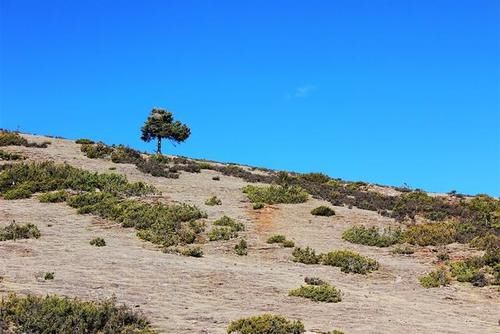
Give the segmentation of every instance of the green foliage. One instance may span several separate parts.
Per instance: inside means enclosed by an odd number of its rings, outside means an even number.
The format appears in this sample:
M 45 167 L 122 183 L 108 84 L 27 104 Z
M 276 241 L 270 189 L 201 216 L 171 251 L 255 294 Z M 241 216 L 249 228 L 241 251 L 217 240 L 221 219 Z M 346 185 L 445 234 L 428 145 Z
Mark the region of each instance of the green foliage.
M 344 334 L 344 332 L 335 329 L 335 330 L 325 333 L 327 334 Z
M 37 239 L 41 236 L 40 232 L 37 226 L 33 224 L 18 224 L 14 222 L 4 227 L 0 227 L 0 241 L 12 240 L 23 239 L 33 239 L 31 238 Z
M 485 250 L 489 250 L 500 249 L 500 236 L 496 235 L 492 233 L 489 233 L 483 236 L 479 236 L 471 240 L 470 245 L 478 249 Z
M 343 232 L 342 237 L 343 239 L 352 243 L 359 244 L 367 245 L 369 246 L 386 247 L 399 243 L 402 239 L 402 233 L 399 228 L 393 229 L 389 228 L 381 230 L 375 227 L 353 226 Z
M 40 144 L 30 142 L 19 134 L 20 133 L 4 130 L 0 130 L 0 146 L 23 146 L 28 147 L 45 148 L 51 143 L 46 141 Z
M 199 258 L 202 257 L 203 257 L 203 251 L 200 246 L 189 246 L 191 247 L 186 247 L 178 248 L 176 249 L 177 253 L 178 253 L 184 256 L 195 257 Z
M 104 239 L 100 237 L 96 237 L 89 242 L 91 246 L 92 245 L 98 247 L 102 247 L 106 246 L 106 243 Z
M 41 297 L 35 296 L 19 297 L 12 294 L 0 301 L 0 322 L 16 329 L 20 333 L 75 334 L 97 334 L 101 333 L 114 334 L 152 334 L 156 333 L 149 325 L 148 321 L 144 317 L 125 306 L 117 305 L 115 299 L 111 299 L 99 302 L 82 301 L 78 299 L 71 299 L 66 297 L 52 296 Z
M 407 244 L 402 244 L 404 245 L 397 245 L 393 248 L 391 252 L 394 254 L 409 255 L 413 254 L 415 251 L 415 249 L 411 246 Z
M 266 242 L 269 244 L 280 243 L 282 243 L 286 241 L 286 237 L 284 235 L 276 234 L 278 235 L 274 235 L 268 238 Z
M 89 158 L 94 159 L 100 159 L 104 158 L 108 156 L 113 152 L 113 148 L 101 142 L 96 143 L 98 144 L 85 144 L 81 145 L 80 149 L 83 154 Z
M 67 165 L 61 165 L 50 162 L 43 162 L 39 163 L 31 163 L 13 164 L 1 166 L 0 181 L 0 193 L 6 198 L 26 198 L 35 192 L 47 192 L 51 191 L 69 189 L 77 191 L 92 191 L 99 190 L 102 192 L 107 192 L 122 196 L 138 196 L 157 192 L 155 188 L 141 182 L 129 183 L 125 176 L 116 174 L 100 174 L 87 171 Z
M 211 197 L 205 201 L 205 205 L 212 206 L 218 205 L 222 205 L 222 201 L 216 196 L 213 196 Z
M 306 284 L 313 285 L 321 285 L 326 284 L 326 282 L 317 277 L 305 277 L 304 281 Z
M 235 221 L 227 216 L 224 216 L 217 220 L 213 223 L 214 227 L 212 229 L 208 234 L 208 236 L 210 241 L 223 240 L 228 240 L 234 238 L 238 236 L 238 232 L 244 230 L 244 225 Z
M 53 272 L 46 272 L 44 275 L 44 280 L 53 280 L 55 277 L 55 273 Z
M 248 254 L 248 246 L 246 240 L 242 239 L 241 239 L 239 243 L 235 245 L 234 249 L 235 249 L 236 254 L 240 256 L 244 256 Z
M 319 285 L 305 285 L 293 290 L 289 291 L 289 296 L 301 297 L 313 300 L 319 302 L 336 303 L 342 301 L 341 295 L 341 291 L 330 285 L 326 283 Z
M 25 160 L 23 159 L 27 158 L 22 155 L 14 153 L 10 153 L 2 150 L 0 150 L 0 160 L 8 161 L 15 160 Z
M 355 252 L 347 250 L 335 250 L 321 255 L 321 263 L 325 265 L 340 267 L 342 272 L 349 273 L 367 274 L 378 269 L 379 265 L 378 262 L 370 258 L 362 256 Z
M 110 156 L 111 157 L 111 161 L 115 163 L 124 163 L 137 164 L 144 160 L 143 159 L 140 152 L 131 148 L 122 145 L 118 145 L 120 146 L 115 147 L 112 152 Z
M 452 276 L 456 278 L 460 282 L 471 282 L 478 270 L 482 267 L 482 263 L 480 264 L 475 261 L 469 261 L 466 260 L 462 261 L 454 261 L 450 263 L 450 271 Z
M 265 204 L 260 202 L 256 203 L 253 204 L 253 209 L 256 210 L 263 209 L 265 206 Z
M 320 261 L 321 257 L 320 255 L 316 255 L 315 250 L 309 247 L 307 247 L 303 249 L 299 247 L 295 247 L 292 253 L 293 259 L 294 262 L 298 262 L 306 264 L 318 264 Z
M 69 196 L 68 192 L 64 190 L 59 190 L 61 191 L 48 192 L 38 195 L 38 200 L 43 203 L 54 203 L 65 202 Z
M 309 173 L 305 174 L 301 174 L 299 177 L 310 182 L 322 184 L 329 182 L 331 179 L 330 177 L 324 174 L 320 173 Z
M 190 136 L 191 132 L 188 126 L 178 121 L 174 121 L 172 113 L 164 109 L 157 108 L 153 108 L 149 116 L 141 130 L 141 140 L 148 142 L 152 140 L 157 140 L 157 153 L 161 154 L 161 139 L 167 139 L 175 143 L 180 143 L 185 141 Z
M 317 216 L 325 216 L 327 217 L 335 215 L 335 211 L 332 209 L 326 206 L 319 206 L 311 211 L 311 214 Z
M 286 240 L 282 242 L 282 246 L 286 248 L 291 248 L 295 246 L 295 245 L 294 241 L 290 240 Z
M 431 288 L 449 285 L 451 282 L 451 278 L 450 274 L 446 268 L 445 267 L 441 267 L 436 270 L 429 273 L 419 278 L 420 284 L 425 288 Z
M 80 138 L 75 141 L 76 144 L 85 144 L 89 145 L 94 144 L 94 141 L 86 138 Z
M 302 203 L 308 200 L 308 195 L 305 190 L 298 186 L 293 186 L 287 187 L 278 185 L 262 186 L 257 186 L 249 185 L 243 188 L 243 192 L 247 195 L 251 202 L 256 203 L 265 203 L 269 204 L 284 203 Z
M 199 162 L 198 165 L 199 169 L 205 169 L 210 170 L 214 168 L 213 165 L 207 162 Z
M 234 333 L 237 334 L 299 334 L 305 332 L 304 326 L 301 321 L 291 321 L 281 316 L 269 314 L 263 314 L 263 315 L 240 319 L 231 322 L 227 330 L 228 334 Z
M 404 233 L 404 237 L 405 241 L 413 245 L 426 246 L 436 246 L 449 244 L 455 242 L 456 232 L 456 224 L 452 222 L 438 222 L 436 223 L 429 223 L 413 225 L 409 226 Z

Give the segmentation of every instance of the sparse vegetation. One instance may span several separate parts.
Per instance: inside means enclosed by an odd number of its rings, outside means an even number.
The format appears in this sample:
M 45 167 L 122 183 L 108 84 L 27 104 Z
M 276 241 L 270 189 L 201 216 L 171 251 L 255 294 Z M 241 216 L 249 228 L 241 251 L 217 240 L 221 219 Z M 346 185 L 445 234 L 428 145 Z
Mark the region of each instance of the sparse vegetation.
M 262 186 L 258 186 L 248 185 L 242 190 L 247 195 L 251 202 L 256 203 L 265 203 L 269 204 L 286 203 L 292 204 L 295 203 L 302 203 L 308 200 L 308 196 L 307 192 L 303 189 L 297 186 L 284 186 L 278 185 Z
M 235 249 L 236 254 L 240 256 L 246 256 L 248 253 L 248 246 L 246 240 L 242 239 L 241 239 L 239 243 L 235 245 L 234 249 Z
M 253 209 L 255 210 L 259 210 L 264 208 L 265 207 L 264 203 L 260 203 L 261 202 L 257 203 L 254 203 L 253 205 Z
M 114 149 L 101 142 L 99 142 L 95 144 L 85 144 L 81 145 L 80 149 L 84 154 L 86 156 L 91 159 L 100 159 L 110 156 Z
M 53 272 L 46 272 L 43 277 L 45 281 L 46 280 L 53 280 L 55 277 L 55 273 Z
M 208 236 L 210 241 L 223 240 L 228 240 L 234 238 L 238 236 L 238 232 L 244 230 L 244 225 L 235 221 L 227 216 L 224 216 L 217 220 L 213 223 L 214 227 L 212 229 L 208 234 Z
M 4 227 L 0 227 L 0 241 L 12 240 L 23 239 L 38 239 L 41 235 L 41 234 L 37 226 L 33 224 L 18 224 L 14 222 Z
M 422 246 L 437 246 L 449 244 L 455 241 L 456 231 L 456 224 L 451 222 L 439 222 L 435 223 L 429 223 L 413 225 L 408 227 L 404 234 L 404 240 L 411 244 Z
M 294 248 L 294 249 L 292 254 L 294 262 L 298 262 L 306 264 L 317 264 L 320 262 L 321 256 L 316 254 L 315 250 L 309 247 L 307 247 L 303 249 L 299 247 Z
M 420 284 L 425 288 L 431 288 L 449 285 L 451 282 L 451 278 L 450 274 L 446 268 L 447 267 L 441 267 L 436 270 L 429 273 L 419 278 Z
M 7 151 L 0 150 L 0 160 L 8 161 L 17 160 L 22 160 L 26 159 L 26 157 L 22 155 L 14 153 L 6 152 Z
M 60 191 L 49 192 L 43 193 L 39 195 L 38 196 L 38 200 L 43 203 L 55 203 L 64 202 L 68 199 L 69 195 L 69 193 L 65 190 L 58 190 Z
M 336 303 L 342 301 L 341 295 L 341 291 L 330 285 L 326 283 L 319 285 L 305 285 L 293 290 L 289 291 L 289 296 L 301 297 L 313 300 L 319 302 Z
M 183 256 L 196 257 L 198 258 L 203 257 L 203 251 L 200 246 L 189 246 L 187 247 L 177 248 L 176 251 Z
M 269 244 L 279 243 L 283 243 L 286 239 L 287 238 L 283 235 L 278 234 L 276 235 L 272 235 L 272 236 L 268 238 L 266 242 Z
M 86 138 L 80 138 L 75 141 L 76 144 L 85 144 L 89 145 L 94 144 L 94 141 Z
M 401 229 L 397 228 L 394 229 L 388 228 L 382 230 L 375 227 L 353 226 L 343 232 L 342 237 L 343 239 L 352 243 L 365 245 L 372 246 L 383 247 L 387 247 L 395 244 L 401 242 L 402 238 L 402 234 Z
M 216 196 L 213 196 L 211 197 L 205 201 L 205 205 L 212 206 L 218 205 L 222 205 L 222 201 Z
M 61 333 L 84 334 L 116 333 L 153 334 L 157 333 L 149 326 L 148 321 L 141 315 L 122 305 L 117 305 L 115 300 L 111 299 L 100 302 L 90 302 L 56 296 L 48 296 L 44 297 L 32 296 L 20 297 L 12 294 L 0 301 L 0 322 L 20 333 Z
M 106 246 L 106 243 L 104 239 L 100 237 L 96 237 L 89 242 L 91 246 L 92 245 L 98 247 L 102 247 Z
M 0 130 L 0 146 L 21 146 L 30 147 L 43 148 L 47 148 L 50 143 L 49 141 L 45 141 L 39 144 L 38 143 L 30 142 L 25 138 L 18 133 L 5 130 Z
M 337 267 L 340 267 L 342 272 L 349 273 L 367 274 L 378 269 L 379 265 L 378 262 L 370 258 L 362 256 L 359 254 L 352 251 L 346 250 L 338 250 L 337 251 L 333 251 L 321 255 L 321 263 L 325 265 L 329 265 Z
M 299 334 L 305 332 L 304 326 L 301 321 L 291 321 L 284 317 L 270 314 L 263 314 L 263 315 L 240 319 L 231 322 L 227 330 L 228 334 L 234 333 L 237 334 Z
M 403 244 L 401 245 L 397 245 L 393 248 L 391 252 L 394 254 L 409 255 L 413 254 L 415 251 L 415 250 L 411 245 L 407 244 Z
M 305 277 L 304 281 L 306 284 L 313 285 L 321 285 L 326 284 L 326 282 L 317 277 Z
M 311 211 L 311 214 L 317 216 L 324 216 L 329 217 L 335 215 L 335 211 L 332 209 L 326 206 L 319 206 Z

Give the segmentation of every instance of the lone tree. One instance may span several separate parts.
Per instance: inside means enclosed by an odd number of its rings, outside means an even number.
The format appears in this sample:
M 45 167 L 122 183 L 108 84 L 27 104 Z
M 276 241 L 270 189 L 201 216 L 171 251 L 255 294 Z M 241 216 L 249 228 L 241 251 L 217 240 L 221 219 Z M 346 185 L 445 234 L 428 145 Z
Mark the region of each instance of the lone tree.
M 156 139 L 157 141 L 157 154 L 161 154 L 161 142 L 164 138 L 171 141 L 174 144 L 184 142 L 189 137 L 191 132 L 188 126 L 178 121 L 174 121 L 172 113 L 165 109 L 157 108 L 153 108 L 149 116 L 141 130 L 142 134 L 141 139 L 146 142 Z

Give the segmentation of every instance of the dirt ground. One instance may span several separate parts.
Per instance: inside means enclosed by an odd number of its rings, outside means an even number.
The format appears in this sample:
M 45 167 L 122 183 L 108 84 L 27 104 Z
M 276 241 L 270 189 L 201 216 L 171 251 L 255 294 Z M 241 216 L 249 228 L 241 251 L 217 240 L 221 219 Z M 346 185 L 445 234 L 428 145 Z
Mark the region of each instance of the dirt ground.
M 434 268 L 435 253 L 426 248 L 410 256 L 391 255 L 390 249 L 349 244 L 341 239 L 342 230 L 356 224 L 382 226 L 395 225 L 394 221 L 370 211 L 335 207 L 337 215 L 330 217 L 314 217 L 309 213 L 312 208 L 325 203 L 312 199 L 303 204 L 277 205 L 258 211 L 252 209 L 241 189 L 246 183 L 241 179 L 220 175 L 220 181 L 211 180 L 217 172 L 203 170 L 200 174 L 182 173 L 179 179 L 168 179 L 142 174 L 133 165 L 117 164 L 103 160 L 86 158 L 73 141 L 49 138 L 52 144 L 47 148 L 6 147 L 6 151 L 28 154 L 30 160 L 52 160 L 99 172 L 110 172 L 109 167 L 117 167 L 113 172 L 123 173 L 132 181 L 142 180 L 157 187 L 166 199 L 194 204 L 206 211 L 210 222 L 224 214 L 245 223 L 246 231 L 240 234 L 249 241 L 249 256 L 238 256 L 232 251 L 237 240 L 206 243 L 202 245 L 205 255 L 201 259 L 162 253 L 153 245 L 137 238 L 133 229 L 125 229 L 114 223 L 89 215 L 78 215 L 75 210 L 64 204 L 41 203 L 34 197 L 26 200 L 0 201 L 0 226 L 12 222 L 37 224 L 42 234 L 41 239 L 0 242 L 0 296 L 9 293 L 59 294 L 87 299 L 99 299 L 115 295 L 118 300 L 144 312 L 161 333 L 224 333 L 230 321 L 244 317 L 269 312 L 302 320 L 308 330 L 320 333 L 339 328 L 346 333 L 500 333 L 500 295 L 496 287 L 478 288 L 455 282 L 450 287 L 430 289 L 420 287 L 417 277 Z M 295 263 L 291 261 L 291 249 L 265 244 L 266 238 L 275 233 L 284 234 L 299 246 L 309 246 L 320 252 L 343 248 L 352 249 L 376 259 L 381 265 L 380 270 L 368 275 L 345 274 L 333 267 Z M 319 276 L 343 291 L 343 301 L 337 304 L 317 303 L 302 298 L 288 297 L 288 291 L 301 285 L 306 276 Z M 89 245 L 89 240 L 97 236 L 105 238 L 107 246 L 99 248 Z M 204 201 L 214 194 L 222 200 L 222 206 L 205 206 Z M 37 279 L 37 272 L 56 272 L 52 282 Z M 464 250 L 463 245 L 451 245 L 457 253 Z M 48 140 L 43 137 L 27 136 L 32 141 Z

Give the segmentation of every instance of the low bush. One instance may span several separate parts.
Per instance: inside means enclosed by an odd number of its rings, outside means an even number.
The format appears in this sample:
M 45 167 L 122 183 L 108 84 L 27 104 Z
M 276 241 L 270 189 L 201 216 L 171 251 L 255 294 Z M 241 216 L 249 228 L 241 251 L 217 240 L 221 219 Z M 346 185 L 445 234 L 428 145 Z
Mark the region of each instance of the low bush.
M 214 221 L 213 225 L 218 226 L 228 227 L 232 230 L 236 232 L 245 230 L 244 229 L 244 225 L 241 223 L 237 222 L 231 218 L 227 216 L 224 215 L 224 216 L 215 221 Z
M 296 186 L 282 186 L 278 185 L 262 186 L 257 186 L 249 185 L 243 188 L 243 192 L 247 195 L 251 202 L 256 203 L 265 203 L 269 204 L 286 203 L 302 203 L 308 200 L 308 195 L 306 191 L 300 187 Z
M 111 153 L 110 157 L 112 162 L 117 163 L 123 163 L 136 164 L 141 162 L 144 160 L 142 157 L 140 152 L 131 148 L 122 145 L 118 145 L 120 146 L 115 147 Z
M 253 209 L 255 210 L 259 210 L 264 208 L 265 207 L 264 203 L 260 203 L 261 202 L 257 203 L 254 203 L 253 205 Z
M 404 245 L 397 245 L 393 248 L 391 252 L 394 254 L 409 255 L 413 254 L 415 251 L 415 250 L 412 246 L 407 244 L 402 244 Z
M 278 235 L 274 235 L 268 238 L 266 242 L 269 244 L 280 243 L 282 243 L 286 241 L 286 237 L 284 235 L 276 234 Z
M 329 182 L 331 179 L 330 177 L 324 174 L 320 173 L 306 173 L 308 174 L 303 174 L 299 175 L 299 178 L 303 179 L 310 182 L 322 184 Z
M 207 162 L 199 162 L 198 165 L 199 169 L 201 169 L 212 170 L 213 168 L 212 164 L 211 164 Z
M 342 301 L 341 295 L 341 291 L 330 285 L 326 283 L 319 285 L 305 285 L 293 290 L 289 291 L 289 296 L 301 297 L 313 300 L 319 302 L 336 303 Z
M 449 285 L 451 282 L 451 278 L 450 274 L 446 268 L 445 267 L 441 267 L 436 270 L 429 273 L 419 278 L 420 284 L 425 288 L 431 288 Z
M 43 148 L 47 148 L 50 143 L 50 142 L 46 141 L 39 144 L 38 143 L 30 142 L 19 134 L 20 133 L 4 130 L 0 130 L 0 146 L 21 146 L 30 147 Z
M 89 242 L 91 246 L 92 245 L 98 247 L 102 247 L 106 246 L 106 243 L 104 239 L 100 237 L 96 237 Z
M 235 249 L 236 254 L 240 256 L 244 256 L 248 254 L 248 246 L 246 240 L 242 239 L 241 239 L 239 243 L 235 245 L 234 249 Z
M 222 201 L 216 196 L 213 196 L 211 197 L 205 201 L 205 205 L 212 206 L 218 205 L 222 205 Z
M 46 272 L 43 277 L 45 281 L 46 280 L 53 280 L 55 277 L 55 273 L 53 272 Z
M 192 246 L 190 247 L 184 247 L 179 249 L 178 247 L 177 252 L 183 256 L 196 257 L 198 258 L 203 257 L 203 250 L 198 246 Z
M 174 179 L 179 177 L 179 174 L 170 171 L 167 165 L 164 164 L 155 159 L 156 155 L 152 155 L 149 159 L 144 159 L 140 161 L 136 164 L 137 169 L 145 174 L 149 174 L 156 177 L 161 177 L 170 178 Z
M 402 238 L 402 234 L 401 229 L 398 228 L 394 229 L 388 228 L 381 230 L 375 227 L 353 226 L 343 232 L 342 237 L 343 239 L 352 243 L 365 245 L 372 246 L 383 247 L 387 247 L 395 244 L 401 242 Z
M 4 227 L 0 227 L 0 241 L 12 240 L 23 239 L 38 239 L 41 235 L 39 230 L 37 226 L 33 224 L 18 224 L 14 222 Z
M 214 227 L 208 232 L 208 236 L 210 241 L 227 240 L 238 237 L 238 233 L 237 232 L 232 230 L 230 227 L 223 226 L 221 227 Z
M 76 144 L 85 144 L 90 145 L 94 144 L 94 141 L 86 138 L 80 138 L 75 141 Z
M 212 180 L 216 181 L 220 181 L 220 177 L 219 176 L 215 176 L 211 178 L 213 179 Z
M 306 284 L 313 285 L 321 285 L 326 284 L 326 282 L 317 277 L 305 277 L 304 281 Z
M 115 299 L 111 299 L 99 302 L 91 302 L 56 296 L 48 296 L 44 297 L 32 296 L 20 297 L 12 294 L 0 301 L 0 322 L 20 333 L 40 333 L 85 334 L 114 333 L 152 334 L 156 333 L 150 326 L 148 321 L 144 317 L 125 306 L 117 305 Z
M 456 232 L 456 224 L 452 222 L 438 222 L 436 223 L 428 223 L 413 225 L 409 226 L 404 233 L 404 237 L 405 241 L 413 245 L 426 246 L 437 246 L 449 244 L 455 242 Z
M 83 154 L 89 158 L 94 159 L 100 159 L 108 157 L 113 152 L 113 148 L 101 142 L 99 142 L 95 144 L 85 144 L 81 145 L 80 149 Z
M 489 250 L 500 249 L 500 236 L 496 235 L 492 233 L 488 233 L 487 235 L 481 236 L 476 237 L 470 241 L 470 246 L 482 250 Z
M 378 262 L 370 258 L 362 256 L 355 252 L 347 250 L 339 250 L 333 251 L 321 255 L 321 263 L 325 265 L 340 267 L 342 272 L 349 273 L 367 274 L 378 269 L 379 265 Z
M 8 161 L 17 160 L 23 160 L 27 158 L 19 154 L 7 152 L 2 150 L 0 150 L 0 160 Z
M 64 202 L 68 199 L 69 195 L 67 191 L 63 190 L 59 190 L 61 191 L 48 192 L 38 195 L 38 200 L 43 203 L 55 203 Z
M 3 193 L 3 198 L 6 200 L 10 200 L 23 199 L 30 198 L 33 193 L 33 186 L 34 186 L 32 182 L 24 182 L 17 185 L 13 188 L 8 190 Z
M 320 261 L 321 257 L 320 255 L 316 255 L 315 250 L 309 247 L 307 247 L 303 249 L 299 247 L 294 248 L 294 249 L 292 253 L 294 263 L 295 262 L 297 262 L 307 264 L 318 264 Z
M 304 326 L 301 321 L 291 321 L 284 317 L 270 314 L 263 314 L 263 315 L 240 319 L 231 322 L 227 330 L 228 334 L 234 333 L 237 334 L 299 334 L 305 332 Z
M 319 206 L 311 211 L 311 214 L 317 216 L 325 216 L 327 217 L 335 215 L 335 211 L 332 209 L 326 206 Z
M 295 243 L 291 240 L 286 240 L 282 242 L 282 246 L 286 248 L 291 248 L 295 246 Z

